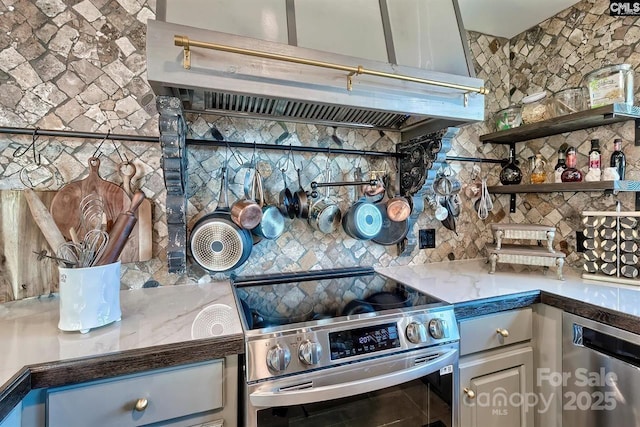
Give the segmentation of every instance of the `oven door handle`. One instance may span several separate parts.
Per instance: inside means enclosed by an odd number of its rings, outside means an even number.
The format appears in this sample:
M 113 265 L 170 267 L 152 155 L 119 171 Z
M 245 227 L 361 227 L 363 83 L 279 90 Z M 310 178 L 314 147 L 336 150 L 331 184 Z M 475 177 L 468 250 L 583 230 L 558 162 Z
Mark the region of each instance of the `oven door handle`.
M 440 356 L 426 362 L 415 365 L 407 369 L 378 376 L 345 383 L 334 384 L 327 386 L 313 387 L 302 389 L 282 391 L 257 391 L 250 394 L 249 398 L 253 407 L 271 407 L 297 405 L 319 402 L 356 395 L 386 388 L 414 380 L 439 370 L 444 367 L 456 363 L 458 356 L 458 350 L 454 349 L 444 353 Z

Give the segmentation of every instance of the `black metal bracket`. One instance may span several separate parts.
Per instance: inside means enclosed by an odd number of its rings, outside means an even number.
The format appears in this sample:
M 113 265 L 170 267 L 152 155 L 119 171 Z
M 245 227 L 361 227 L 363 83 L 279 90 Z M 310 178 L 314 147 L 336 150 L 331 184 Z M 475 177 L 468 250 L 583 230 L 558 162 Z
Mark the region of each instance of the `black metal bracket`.
M 515 193 L 511 193 L 510 196 L 510 213 L 515 213 L 516 211 L 516 195 Z
M 636 146 L 640 146 L 640 119 L 635 119 L 635 138 L 634 145 Z
M 640 192 L 636 192 L 635 195 L 635 209 L 636 211 L 640 211 Z

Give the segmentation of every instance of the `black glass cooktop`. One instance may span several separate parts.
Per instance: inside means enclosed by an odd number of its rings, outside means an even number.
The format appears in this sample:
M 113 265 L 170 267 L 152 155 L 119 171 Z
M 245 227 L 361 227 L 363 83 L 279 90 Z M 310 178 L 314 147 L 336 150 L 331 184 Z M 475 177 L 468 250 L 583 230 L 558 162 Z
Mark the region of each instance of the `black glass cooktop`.
M 380 275 L 370 268 L 353 268 L 321 270 L 273 275 L 249 276 L 232 276 L 233 287 L 248 329 L 254 329 L 335 318 L 367 313 L 375 313 L 387 310 L 411 308 L 444 304 L 441 300 L 401 283 Z

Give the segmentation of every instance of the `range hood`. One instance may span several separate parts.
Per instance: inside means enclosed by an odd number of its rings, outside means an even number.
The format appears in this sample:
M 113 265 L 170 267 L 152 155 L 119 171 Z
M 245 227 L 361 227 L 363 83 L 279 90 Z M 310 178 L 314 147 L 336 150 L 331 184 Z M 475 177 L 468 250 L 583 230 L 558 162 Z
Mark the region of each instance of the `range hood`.
M 398 20 L 385 0 L 353 0 L 355 6 L 362 1 L 378 6 L 388 14 L 382 17 L 383 48 L 391 60 L 386 62 L 365 42 L 366 49 L 356 48 L 351 50 L 363 53 L 363 57 L 299 46 L 303 44 L 324 47 L 313 43 L 302 28 L 309 29 L 315 20 L 302 27 L 305 2 L 297 3 L 292 0 L 270 0 L 283 3 L 288 37 L 284 41 L 276 36 L 268 40 L 158 20 L 149 20 L 147 35 L 147 58 L 148 80 L 157 95 L 178 97 L 185 111 L 275 120 L 295 121 L 336 126 L 352 126 L 388 130 L 401 131 L 404 140 L 448 127 L 484 119 L 484 82 L 474 77 L 466 49 L 459 49 L 460 53 L 453 63 L 446 47 L 433 48 L 445 60 L 419 55 L 399 45 L 399 41 L 408 37 L 398 30 L 390 44 L 392 23 Z M 456 74 L 397 63 L 427 61 L 426 66 L 457 67 Z M 180 0 L 181 7 L 193 17 L 211 13 L 187 7 Z M 166 3 L 159 3 L 159 19 L 166 13 Z M 456 32 L 463 48 L 466 42 L 457 26 Z M 196 22 L 195 18 L 183 18 L 181 22 Z M 233 19 L 217 19 L 221 22 L 234 23 Z M 434 42 L 417 40 L 416 45 Z M 374 33 L 370 45 L 376 45 Z M 437 21 L 445 21 L 441 15 Z

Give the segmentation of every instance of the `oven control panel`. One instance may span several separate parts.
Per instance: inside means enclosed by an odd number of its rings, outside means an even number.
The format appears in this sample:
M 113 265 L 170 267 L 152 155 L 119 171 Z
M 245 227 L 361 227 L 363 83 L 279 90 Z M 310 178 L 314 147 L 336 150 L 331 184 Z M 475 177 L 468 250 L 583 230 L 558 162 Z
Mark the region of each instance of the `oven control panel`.
M 432 347 L 459 340 L 459 334 L 453 310 L 449 307 L 441 310 L 418 310 L 414 312 L 398 314 L 388 314 L 349 321 L 310 325 L 306 327 L 276 330 L 270 333 L 252 336 L 248 333 L 246 346 L 247 380 L 254 381 L 333 366 L 345 363 L 351 363 L 377 356 L 391 355 L 401 351 Z

